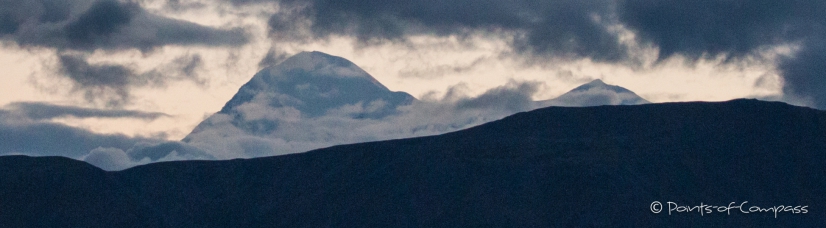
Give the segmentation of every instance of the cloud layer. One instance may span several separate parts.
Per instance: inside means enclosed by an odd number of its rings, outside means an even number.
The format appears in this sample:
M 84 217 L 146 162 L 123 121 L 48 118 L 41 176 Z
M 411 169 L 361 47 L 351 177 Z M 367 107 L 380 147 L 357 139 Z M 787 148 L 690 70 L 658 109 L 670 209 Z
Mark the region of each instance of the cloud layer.
M 94 118 L 134 118 L 148 120 L 153 120 L 162 117 L 168 117 L 169 115 L 157 112 L 146 112 L 134 110 L 105 110 L 72 106 L 56 105 L 40 102 L 16 102 L 3 107 L 7 110 L 18 113 L 32 120 L 46 120 L 61 117 Z
M 219 2 L 167 2 L 176 9 L 215 7 L 275 6 L 266 23 L 274 45 L 321 42 L 340 36 L 355 38 L 361 46 L 390 42 L 405 43 L 413 36 L 458 37 L 462 39 L 476 36 L 495 37 L 508 41 L 509 49 L 501 53 L 536 64 L 545 64 L 554 59 L 580 60 L 585 59 L 606 63 L 637 65 L 642 59 L 639 47 L 651 47 L 657 49 L 657 59 L 662 60 L 677 56 L 693 61 L 723 57 L 731 61 L 762 57 L 761 52 L 780 46 L 792 46 L 799 51 L 774 62 L 785 82 L 783 92 L 790 98 L 808 100 L 811 106 L 826 108 L 826 95 L 810 86 L 824 85 L 823 75 L 818 75 L 826 31 L 825 3 L 816 0 L 788 1 L 701 0 L 696 1 L 622 0 L 538 0 L 432 1 L 410 0 L 397 1 L 267 0 L 225 0 L 223 5 Z M 135 49 L 147 52 L 166 46 L 239 47 L 249 43 L 251 35 L 241 27 L 216 28 L 162 16 L 144 9 L 142 2 L 107 0 L 29 0 L 0 2 L 0 40 L 26 47 L 44 47 L 58 50 L 63 75 L 79 80 L 78 73 L 116 83 L 136 80 L 121 80 L 138 74 L 131 73 L 129 67 L 108 63 L 96 67 L 91 63 L 88 71 L 72 71 L 77 56 L 63 54 L 66 50 L 88 52 L 97 50 L 118 51 Z M 109 105 L 127 102 L 129 90 L 122 86 L 90 86 L 82 83 L 78 88 L 88 94 L 106 95 Z M 285 53 L 272 51 L 259 65 L 263 67 L 283 59 Z M 446 66 L 431 74 L 447 71 L 464 71 L 462 67 Z M 421 72 L 411 71 L 404 76 L 428 77 Z
M 281 9 L 268 20 L 271 37 L 277 42 L 308 42 L 327 39 L 333 36 L 356 37 L 362 46 L 385 42 L 404 42 L 411 36 L 422 35 L 467 37 L 472 36 L 493 36 L 509 40 L 512 53 L 540 64 L 546 62 L 535 58 L 589 59 L 593 61 L 634 65 L 639 62 L 635 47 L 655 47 L 658 51 L 657 59 L 662 60 L 676 56 L 684 57 L 690 61 L 723 57 L 730 61 L 763 57 L 760 52 L 784 45 L 799 46 L 800 51 L 776 62 L 785 81 L 784 93 L 795 99 L 809 99 L 814 107 L 826 108 L 826 95 L 819 90 L 808 88 L 824 85 L 824 76 L 820 73 L 823 46 L 826 39 L 826 2 L 813 0 L 802 1 L 738 0 L 663 1 L 655 0 L 561 0 L 545 1 L 533 0 L 511 1 L 492 0 L 488 1 L 348 1 L 312 0 L 228 0 L 237 6 L 265 2 L 277 2 Z M 633 34 L 630 44 L 627 39 L 625 31 Z
M 617 34 L 608 31 L 605 27 L 611 24 L 610 12 L 611 0 L 505 1 L 339 1 L 317 0 L 315 1 L 279 1 L 282 10 L 272 16 L 268 22 L 272 35 L 275 39 L 284 41 L 325 39 L 332 35 L 340 35 L 356 37 L 362 44 L 380 43 L 386 41 L 405 41 L 408 36 L 425 34 L 441 36 L 452 35 L 466 36 L 477 35 L 509 35 L 512 39 L 511 43 L 515 51 L 528 55 L 579 58 L 590 58 L 607 61 L 619 61 L 626 57 L 625 47 L 617 42 Z M 232 1 L 237 4 L 245 4 L 253 1 Z
M 200 25 L 192 22 L 170 18 L 151 13 L 135 1 L 99 0 L 26 0 L 24 1 L 0 1 L 0 41 L 25 48 L 34 47 L 54 50 L 57 56 L 57 75 L 64 76 L 73 82 L 72 90 L 83 94 L 87 101 L 108 106 L 121 106 L 129 102 L 132 88 L 150 85 L 162 85 L 169 81 L 179 80 L 184 77 L 203 84 L 203 80 L 195 78 L 196 71 L 202 63 L 199 55 L 182 56 L 156 69 L 141 73 L 129 66 L 117 63 L 89 63 L 88 54 L 101 50 L 113 53 L 131 50 L 139 50 L 145 54 L 165 46 L 232 47 L 239 47 L 250 42 L 249 34 L 243 28 L 216 28 Z
M 813 0 L 809 1 L 772 1 L 768 0 L 748 1 L 725 1 L 719 0 L 679 1 L 625 0 L 620 2 L 619 9 L 620 21 L 637 33 L 640 42 L 656 45 L 659 49 L 659 58 L 663 59 L 675 55 L 682 55 L 695 60 L 702 57 L 713 58 L 723 54 L 729 58 L 742 58 L 756 55 L 756 52 L 778 45 L 791 44 L 800 46 L 798 52 L 789 57 L 781 58 L 777 64 L 785 83 L 782 91 L 793 99 L 807 99 L 816 107 L 826 110 L 826 95 L 821 88 L 826 88 L 826 76 L 823 72 L 826 56 L 823 48 L 826 43 L 826 14 L 821 13 L 826 9 L 826 2 Z
M 131 92 L 132 88 L 149 87 L 164 87 L 168 82 L 181 81 L 190 81 L 202 85 L 206 82 L 197 75 L 203 63 L 199 54 L 180 56 L 168 63 L 163 64 L 151 70 L 139 73 L 131 67 L 115 63 L 89 63 L 87 55 L 76 53 L 72 54 L 58 54 L 59 66 L 58 72 L 72 81 L 72 91 L 82 92 L 86 100 L 91 103 L 100 103 L 110 107 L 119 107 L 130 102 L 132 97 Z
M 201 150 L 180 142 L 171 142 L 161 139 L 142 137 L 131 137 L 119 134 L 99 134 L 83 129 L 49 121 L 53 118 L 69 116 L 80 118 L 137 118 L 149 121 L 165 115 L 161 113 L 150 113 L 126 110 L 104 110 L 67 106 L 61 106 L 42 103 L 15 103 L 0 109 L 0 143 L 0 155 L 22 154 L 33 156 L 62 156 L 85 161 L 107 170 L 119 170 L 134 166 L 151 162 L 190 159 L 215 159 Z
M 168 18 L 147 12 L 137 3 L 112 0 L 99 0 L 95 1 L 81 0 L 26 0 L 24 1 L 0 1 L 0 39 L 13 42 L 21 46 L 34 46 L 52 48 L 63 50 L 76 50 L 89 51 L 101 49 L 106 50 L 138 49 L 142 51 L 150 51 L 156 48 L 167 45 L 239 46 L 249 42 L 248 34 L 241 28 L 220 29 L 203 26 L 191 22 Z

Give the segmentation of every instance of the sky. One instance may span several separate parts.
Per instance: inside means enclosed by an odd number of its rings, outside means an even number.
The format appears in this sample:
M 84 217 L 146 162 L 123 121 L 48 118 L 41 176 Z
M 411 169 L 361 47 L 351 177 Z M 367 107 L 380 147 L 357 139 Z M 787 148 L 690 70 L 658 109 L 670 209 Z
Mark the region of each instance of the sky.
M 683 1 L 622 0 L 420 1 L 278 0 L 0 0 L 0 61 L 5 82 L 0 84 L 0 129 L 15 146 L 6 146 L 0 153 L 24 153 L 60 148 L 56 145 L 32 148 L 30 140 L 62 139 L 61 131 L 86 143 L 65 156 L 74 157 L 102 154 L 113 148 L 135 148 L 134 144 L 163 145 L 194 154 L 204 153 L 178 142 L 202 121 L 219 110 L 257 72 L 302 51 L 319 51 L 348 59 L 393 91 L 404 91 L 421 100 L 446 97 L 459 89 L 466 97 L 477 97 L 529 83 L 531 100 L 548 100 L 595 78 L 627 88 L 651 102 L 718 101 L 747 97 L 781 101 L 826 110 L 826 14 L 826 1 L 711 0 Z M 40 133 L 22 134 L 37 131 L 50 131 L 51 137 Z

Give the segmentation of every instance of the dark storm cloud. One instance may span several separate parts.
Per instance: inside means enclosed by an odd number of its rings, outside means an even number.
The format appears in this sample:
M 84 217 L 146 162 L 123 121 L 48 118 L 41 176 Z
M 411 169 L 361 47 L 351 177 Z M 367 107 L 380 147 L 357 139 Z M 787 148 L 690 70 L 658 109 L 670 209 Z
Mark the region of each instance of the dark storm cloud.
M 113 63 L 89 63 L 85 54 L 58 54 L 59 66 L 58 73 L 70 79 L 73 83 L 73 90 L 84 94 L 85 99 L 90 102 L 102 102 L 109 107 L 118 107 L 131 101 L 131 89 L 141 87 L 162 87 L 171 81 L 180 81 L 187 80 L 203 86 L 206 81 L 198 76 L 198 72 L 202 67 L 203 63 L 199 54 L 179 56 L 170 62 L 143 73 L 138 73 L 130 67 Z
M 626 57 L 625 47 L 619 44 L 617 35 L 608 31 L 605 27 L 611 20 L 610 10 L 612 5 L 610 0 L 511 1 L 488 0 L 484 1 L 381 1 L 375 0 L 355 1 L 314 0 L 316 1 L 280 1 L 284 9 L 270 18 L 269 23 L 271 34 L 275 39 L 282 39 L 305 41 L 309 39 L 324 39 L 332 35 L 344 35 L 357 37 L 360 42 L 364 44 L 386 41 L 404 41 L 408 35 L 424 34 L 468 36 L 480 32 L 491 34 L 512 34 L 516 35 L 512 44 L 515 50 L 524 54 L 579 58 L 592 58 L 605 61 L 618 61 Z M 245 4 L 253 1 L 232 1 L 236 4 Z
M 411 35 L 428 34 L 440 36 L 455 35 L 462 37 L 481 35 L 502 35 L 514 37 L 511 45 L 515 53 L 528 58 L 537 57 L 590 58 L 596 61 L 634 63 L 626 46 L 620 43 L 617 34 L 608 27 L 619 24 L 635 33 L 638 44 L 659 48 L 659 61 L 678 55 L 686 57 L 689 61 L 724 56 L 730 61 L 756 57 L 761 58 L 760 53 L 778 45 L 801 44 L 800 52 L 779 62 L 785 82 L 784 92 L 788 95 L 811 99 L 819 108 L 825 108 L 826 96 L 813 86 L 823 84 L 822 63 L 819 52 L 826 41 L 826 1 L 811 0 L 791 1 L 757 0 L 701 0 L 691 1 L 669 0 L 595 0 L 576 1 L 562 0 L 543 1 L 533 0 L 511 1 L 492 0 L 478 1 L 379 1 L 284 0 L 278 1 L 283 9 L 269 19 L 270 33 L 275 40 L 302 41 L 325 39 L 333 35 L 354 36 L 363 44 L 388 41 L 403 42 Z M 236 0 L 232 4 L 240 5 L 266 1 Z M 535 63 L 548 62 L 541 59 Z
M 115 41 L 127 44 L 131 47 L 137 47 L 142 50 L 148 50 L 157 47 L 168 45 L 195 46 L 226 46 L 235 47 L 243 45 L 249 42 L 248 33 L 242 28 L 217 29 L 196 24 L 191 22 L 168 18 L 163 17 L 143 12 L 129 28 L 127 32 L 123 32 L 124 36 L 118 37 Z
M 3 13 L 5 14 L 0 14 L 0 36 L 5 36 L 3 35 L 11 34 L 15 32 L 19 29 L 19 25 L 11 15 L 7 14 Z
M 816 108 L 826 109 L 826 44 L 824 39 L 820 39 L 818 43 L 809 43 L 795 56 L 781 60 L 779 67 L 785 81 L 783 89 L 784 93 L 798 99 L 810 100 Z
M 475 1 L 385 1 L 277 0 L 284 9 L 270 18 L 269 23 L 272 35 L 278 39 L 322 39 L 334 34 L 353 36 L 365 43 L 386 40 L 404 40 L 408 35 L 422 34 L 449 35 L 473 35 L 473 32 L 510 33 L 515 35 L 513 46 L 518 52 L 577 58 L 590 57 L 599 60 L 619 60 L 627 56 L 627 49 L 618 42 L 618 36 L 605 27 L 616 24 L 624 25 L 637 33 L 639 41 L 657 46 L 663 59 L 678 53 L 697 60 L 705 54 L 713 56 L 724 54 L 731 57 L 743 57 L 760 48 L 794 41 L 811 35 L 813 31 L 822 30 L 825 1 L 719 0 L 682 1 L 676 0 L 587 0 L 583 1 L 563 0 L 541 1 L 536 0 L 508 1 L 495 0 Z M 230 1 L 236 5 L 267 1 L 238 0 Z
M 125 103 L 130 99 L 130 95 L 129 91 L 136 76 L 132 69 L 116 64 L 89 64 L 83 55 L 59 55 L 60 73 L 66 76 L 73 81 L 75 91 L 83 91 L 86 101 L 93 102 L 99 99 L 103 99 L 107 106 L 119 106 Z
M 5 106 L 5 109 L 19 113 L 33 120 L 44 120 L 62 117 L 93 118 L 133 118 L 149 120 L 153 120 L 162 117 L 168 117 L 169 115 L 157 112 L 147 112 L 132 110 L 110 110 L 87 108 L 71 106 L 56 105 L 39 102 L 16 102 Z
M 85 56 L 79 55 L 60 55 L 59 60 L 61 68 L 61 72 L 82 86 L 95 87 L 99 86 L 114 87 L 124 87 L 130 84 L 130 78 L 134 76 L 135 73 L 130 69 L 124 66 L 115 64 L 89 64 L 85 58 Z
M 145 52 L 166 45 L 234 46 L 239 46 L 248 43 L 248 34 L 241 28 L 222 29 L 203 26 L 191 22 L 168 18 L 147 12 L 136 3 L 111 0 L 88 1 L 82 0 L 61 1 L 57 0 L 30 0 L 20 1 L 2 0 L 0 4 L 0 39 L 13 42 L 24 47 L 29 46 L 48 47 L 63 50 L 74 50 L 91 51 L 100 49 L 109 50 L 138 49 Z
M 624 0 L 620 2 L 618 12 L 621 22 L 637 33 L 640 42 L 653 44 L 659 48 L 659 59 L 664 59 L 679 54 L 693 60 L 704 58 L 713 58 L 719 55 L 725 55 L 729 59 L 752 57 L 763 49 L 782 44 L 800 44 L 799 52 L 780 60 L 778 66 L 785 83 L 783 89 L 784 93 L 792 99 L 806 99 L 812 102 L 815 107 L 826 108 L 826 70 L 826 56 L 824 47 L 826 40 L 826 2 L 815 0 L 802 1 L 740 0 L 655 1 L 649 0 Z
M 659 48 L 661 60 L 677 53 L 696 59 L 707 53 L 712 58 L 723 53 L 732 57 L 742 57 L 767 46 L 781 44 L 810 36 L 822 26 L 825 2 L 816 0 L 806 1 L 742 0 L 700 0 L 690 1 L 668 0 L 622 0 L 618 12 L 620 19 L 624 24 L 637 33 L 641 41 L 656 44 Z
M 110 0 L 104 0 L 96 3 L 74 21 L 67 24 L 64 28 L 65 35 L 69 42 L 82 49 L 93 49 L 97 43 L 102 43 L 115 32 L 117 32 L 127 25 L 140 10 L 138 5 L 129 3 L 125 4 Z

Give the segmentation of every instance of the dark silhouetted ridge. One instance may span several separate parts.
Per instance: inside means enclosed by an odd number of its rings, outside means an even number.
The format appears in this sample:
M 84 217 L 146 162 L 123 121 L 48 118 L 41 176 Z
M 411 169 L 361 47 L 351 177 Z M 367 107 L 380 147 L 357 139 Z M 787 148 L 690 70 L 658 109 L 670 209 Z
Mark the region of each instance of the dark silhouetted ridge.
M 726 102 L 701 102 L 589 107 L 552 107 L 521 113 L 465 130 L 436 136 L 337 146 L 298 154 L 244 160 L 163 162 L 141 166 L 117 172 L 103 172 L 86 164 L 55 158 L 0 157 L 0 213 L 0 226 L 29 226 L 150 227 L 572 227 L 779 227 L 817 227 L 826 225 L 823 206 L 826 189 L 826 112 L 774 102 L 751 100 L 735 100 Z M 721 213 L 667 213 L 669 200 L 684 206 L 710 205 L 720 206 L 747 201 L 746 206 L 809 205 L 807 214 L 777 213 Z M 655 200 L 665 204 L 665 212 L 651 213 L 650 206 Z

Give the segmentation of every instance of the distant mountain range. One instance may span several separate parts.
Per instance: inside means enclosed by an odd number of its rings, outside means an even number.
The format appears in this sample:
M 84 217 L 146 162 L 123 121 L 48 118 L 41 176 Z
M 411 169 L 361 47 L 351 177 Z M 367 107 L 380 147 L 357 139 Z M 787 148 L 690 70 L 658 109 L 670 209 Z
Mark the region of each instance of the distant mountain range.
M 649 103 L 644 99 L 622 87 L 605 84 L 598 79 L 574 89 L 555 99 L 543 101 L 531 101 L 525 106 L 510 104 L 493 104 L 504 107 L 517 106 L 503 111 L 478 110 L 479 114 L 441 123 L 430 123 L 428 119 L 418 120 L 418 126 L 402 127 L 391 130 L 397 133 L 379 134 L 360 131 L 356 127 L 365 129 L 376 128 L 377 122 L 386 122 L 390 124 L 405 117 L 399 117 L 399 108 L 416 103 L 423 103 L 407 93 L 391 91 L 362 69 L 346 59 L 319 52 L 302 52 L 291 57 L 279 64 L 261 70 L 232 97 L 221 110 L 200 123 L 191 133 L 184 138 L 183 142 L 197 144 L 203 147 L 222 147 L 228 144 L 214 145 L 218 138 L 239 138 L 228 141 L 256 141 L 256 146 L 250 147 L 247 142 L 224 150 L 245 150 L 241 153 L 226 152 L 230 155 L 218 155 L 217 158 L 251 157 L 300 152 L 340 144 L 382 140 L 444 133 L 473 126 L 519 112 L 550 106 L 572 106 L 631 105 Z M 440 126 L 425 133 L 419 129 L 433 128 L 433 124 Z M 419 113 L 419 115 L 432 115 L 436 118 L 437 113 Z M 415 106 L 406 109 L 419 109 L 423 107 Z M 475 104 L 462 105 L 457 106 L 480 106 Z M 269 139 L 278 140 L 274 144 Z
M 726 102 L 700 102 L 588 107 L 550 107 L 516 114 L 497 121 L 444 135 L 336 146 L 304 153 L 262 158 L 218 161 L 185 161 L 154 163 L 116 172 L 106 172 L 83 162 L 57 157 L 0 156 L 0 227 L 11 227 L 676 227 L 823 227 L 826 223 L 823 208 L 826 191 L 826 112 L 774 102 L 751 100 L 734 100 Z M 716 211 L 728 205 L 765 208 L 784 205 L 778 213 L 756 211 L 746 214 L 734 207 L 729 213 Z M 692 212 L 679 212 L 671 203 L 694 208 Z M 786 206 L 807 206 L 806 212 L 782 209 Z M 697 210 L 702 205 L 714 206 L 712 213 Z M 656 202 L 661 202 L 663 211 L 655 214 Z

